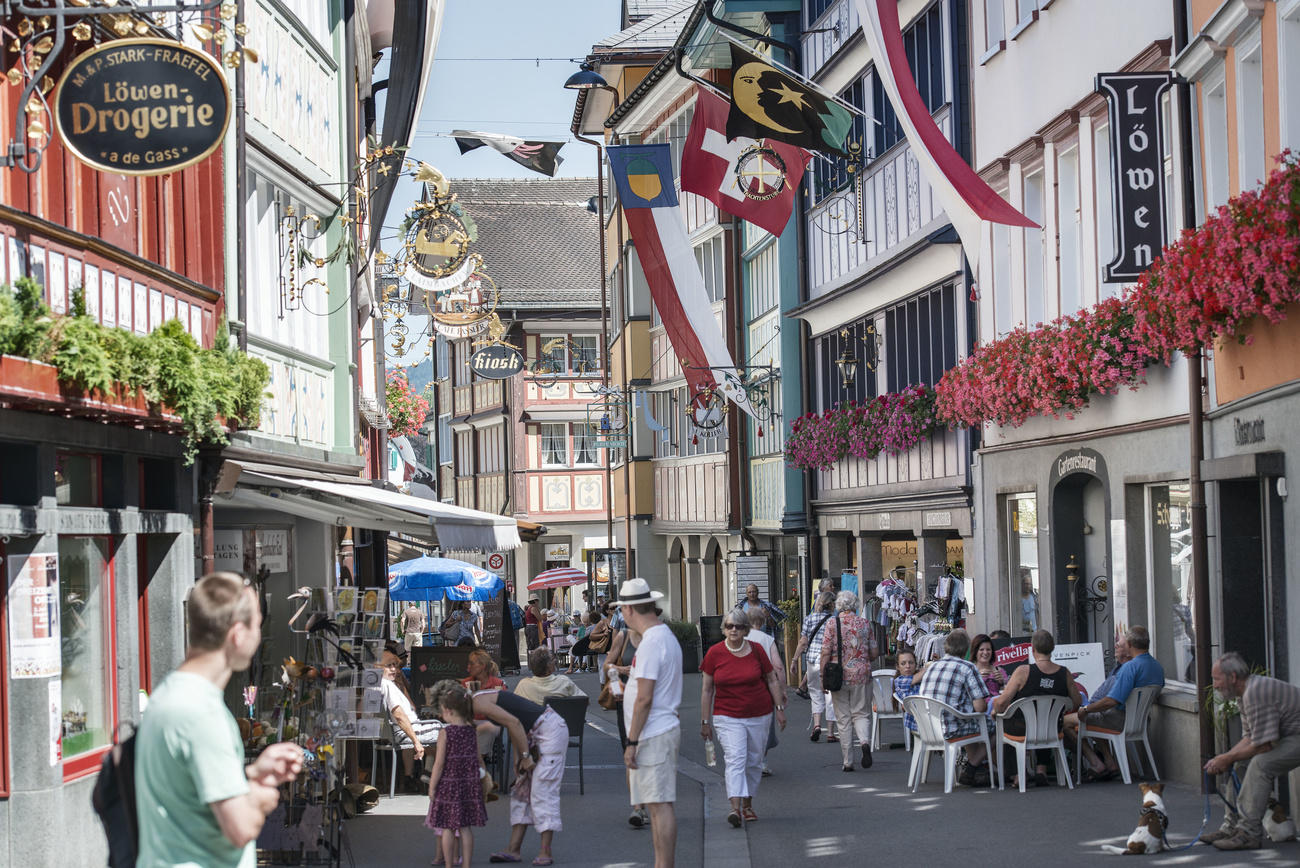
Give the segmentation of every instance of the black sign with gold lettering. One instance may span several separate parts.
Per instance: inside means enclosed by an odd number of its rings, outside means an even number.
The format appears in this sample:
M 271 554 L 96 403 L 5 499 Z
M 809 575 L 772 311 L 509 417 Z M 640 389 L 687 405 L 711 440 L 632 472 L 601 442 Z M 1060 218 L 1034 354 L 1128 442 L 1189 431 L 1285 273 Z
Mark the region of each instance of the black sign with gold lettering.
M 473 353 L 470 359 L 470 367 L 474 374 L 487 379 L 500 380 L 508 379 L 523 370 L 524 362 L 522 355 L 514 348 L 506 344 L 493 344 L 482 348 Z
M 86 52 L 74 59 L 60 80 L 55 97 L 54 116 L 64 143 L 78 159 L 102 171 L 141 175 L 165 174 L 185 168 L 207 158 L 222 142 L 231 112 L 230 94 L 220 64 L 201 51 L 173 41 L 154 39 L 135 39 L 110 42 Z

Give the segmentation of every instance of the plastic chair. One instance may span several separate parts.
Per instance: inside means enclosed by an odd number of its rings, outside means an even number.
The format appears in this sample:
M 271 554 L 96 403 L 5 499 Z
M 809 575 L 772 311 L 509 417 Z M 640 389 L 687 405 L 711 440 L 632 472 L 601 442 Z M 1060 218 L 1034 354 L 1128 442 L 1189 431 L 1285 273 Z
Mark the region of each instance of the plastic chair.
M 580 794 L 585 794 L 583 747 L 586 714 L 590 701 L 590 696 L 547 696 L 544 703 L 553 709 L 565 720 L 569 733 L 568 747 L 577 747 L 579 756 Z
M 927 780 L 931 752 L 943 753 L 945 778 L 944 793 L 951 793 L 955 776 L 955 767 L 962 747 L 975 743 L 983 743 L 992 761 L 992 755 L 988 730 L 988 718 L 984 712 L 963 713 L 937 699 L 918 695 L 903 698 L 904 709 L 912 714 L 917 723 L 917 734 L 920 744 L 914 751 L 908 781 L 915 793 L 920 783 Z M 977 721 L 980 730 L 973 734 L 948 738 L 944 736 L 943 713 L 949 714 L 959 719 Z
M 911 750 L 911 733 L 902 723 L 904 712 L 892 710 L 897 700 L 893 693 L 893 679 L 898 673 L 893 669 L 881 669 L 872 673 L 873 695 L 873 708 L 871 738 L 871 746 L 873 750 L 880 750 L 880 729 L 882 720 L 898 719 L 902 729 L 906 750 Z M 884 711 L 879 710 L 882 703 L 891 710 Z
M 995 716 L 996 742 L 1000 749 L 1003 744 L 1012 745 L 1017 757 L 1020 793 L 1025 793 L 1028 765 L 1026 752 L 1039 749 L 1054 749 L 1057 753 L 1057 785 L 1068 785 L 1073 790 L 1073 784 L 1068 772 L 1068 763 L 1059 724 L 1062 714 L 1072 706 L 1068 697 L 1050 695 L 1026 697 L 1015 701 L 1002 713 Z M 1006 734 L 1004 727 L 1006 721 L 1018 712 L 1022 713 L 1025 723 L 1025 735 Z M 1005 762 L 998 764 L 999 790 L 1005 789 Z
M 1104 740 L 1110 743 L 1121 771 L 1123 782 L 1127 785 L 1132 783 L 1128 754 L 1128 746 L 1140 741 L 1144 747 L 1150 765 L 1151 777 L 1157 780 L 1159 776 L 1152 749 L 1149 743 L 1148 730 L 1150 712 L 1155 700 L 1163 688 L 1158 684 L 1133 689 L 1125 705 L 1125 720 L 1123 731 L 1088 726 L 1086 717 L 1080 720 L 1078 735 L 1080 747 L 1076 752 L 1076 778 L 1083 780 L 1080 776 L 1082 761 L 1082 741 L 1086 738 Z M 1140 771 L 1141 756 L 1135 752 Z

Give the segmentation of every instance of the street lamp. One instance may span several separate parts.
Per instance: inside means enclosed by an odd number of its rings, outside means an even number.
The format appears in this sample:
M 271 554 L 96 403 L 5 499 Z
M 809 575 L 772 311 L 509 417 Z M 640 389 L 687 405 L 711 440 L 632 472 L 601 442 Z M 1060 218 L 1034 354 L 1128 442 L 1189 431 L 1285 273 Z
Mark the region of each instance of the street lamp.
M 595 198 L 595 209 L 598 219 L 598 242 L 602 306 L 601 323 L 601 340 L 603 349 L 602 384 L 608 393 L 611 366 L 608 325 L 609 308 L 607 286 L 606 226 L 605 219 L 604 145 L 603 141 L 584 137 L 580 130 L 580 117 L 575 116 L 570 128 L 575 140 L 594 146 L 597 150 L 597 175 L 598 189 Z M 578 91 L 605 90 L 612 94 L 615 105 L 619 102 L 619 93 L 594 68 L 592 63 L 584 60 L 577 71 L 564 82 L 564 88 Z M 605 464 L 605 482 L 607 546 L 611 551 L 614 547 L 612 481 L 612 466 L 607 448 Z M 627 538 L 624 567 L 629 568 L 632 533 L 630 495 L 630 454 L 624 462 L 625 512 L 625 531 Z M 609 580 L 613 583 L 613 571 L 611 566 Z M 602 419 L 602 430 L 606 420 Z

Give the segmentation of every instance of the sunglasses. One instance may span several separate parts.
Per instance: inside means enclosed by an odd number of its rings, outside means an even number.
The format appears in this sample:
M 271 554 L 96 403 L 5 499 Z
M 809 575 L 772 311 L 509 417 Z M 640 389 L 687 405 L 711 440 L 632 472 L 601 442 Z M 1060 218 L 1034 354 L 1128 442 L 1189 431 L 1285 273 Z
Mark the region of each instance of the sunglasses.
M 741 624 L 728 623 L 723 625 L 723 629 L 728 630 L 733 629 L 744 630 L 748 630 L 750 626 Z

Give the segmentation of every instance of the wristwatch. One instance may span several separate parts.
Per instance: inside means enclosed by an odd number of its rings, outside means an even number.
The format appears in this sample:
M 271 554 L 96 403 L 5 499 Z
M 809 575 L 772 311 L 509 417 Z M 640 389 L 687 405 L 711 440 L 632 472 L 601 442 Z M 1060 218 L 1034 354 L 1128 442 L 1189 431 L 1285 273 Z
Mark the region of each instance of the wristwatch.
M 639 740 L 628 739 L 625 743 L 629 746 L 639 746 Z

